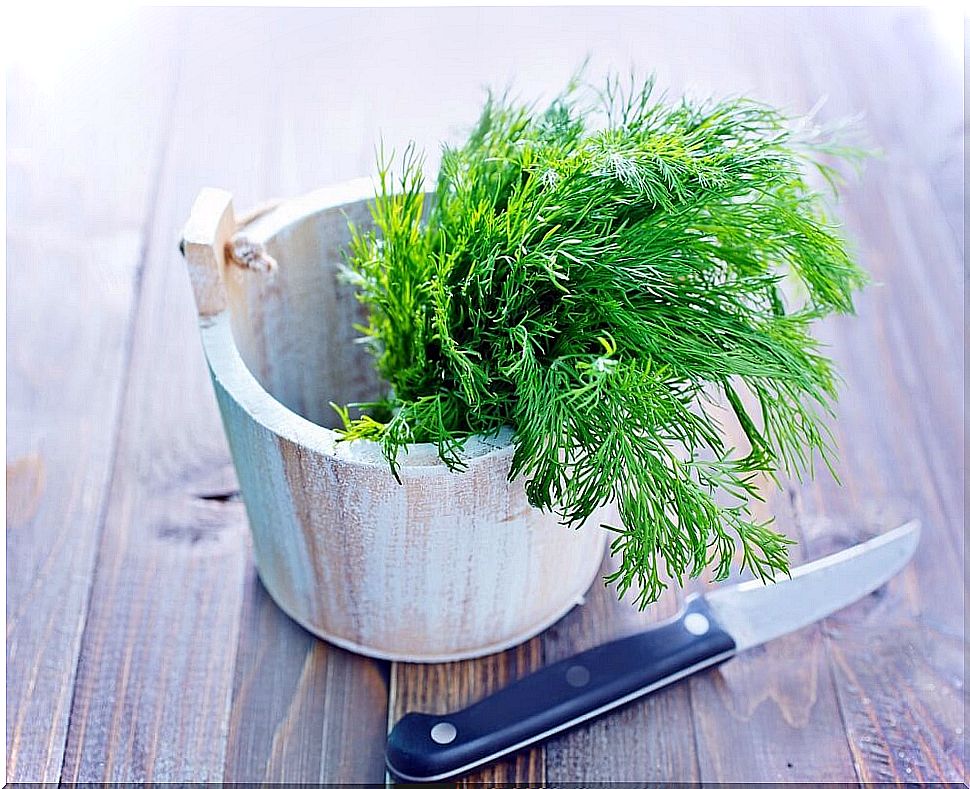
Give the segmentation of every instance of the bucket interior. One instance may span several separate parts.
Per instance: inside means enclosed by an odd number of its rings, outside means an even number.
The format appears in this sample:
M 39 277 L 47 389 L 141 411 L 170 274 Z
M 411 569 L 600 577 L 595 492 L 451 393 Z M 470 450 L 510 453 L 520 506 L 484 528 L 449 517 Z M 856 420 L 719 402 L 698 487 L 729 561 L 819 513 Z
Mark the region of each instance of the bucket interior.
M 360 341 L 362 334 L 353 326 L 366 322 L 366 308 L 354 297 L 355 288 L 338 277 L 350 237 L 347 220 L 364 229 L 372 224 L 366 201 L 359 201 L 309 214 L 282 229 L 265 243 L 266 251 L 279 262 L 275 273 L 246 270 L 230 265 L 225 273 L 233 337 L 244 363 L 267 392 L 289 409 L 315 423 L 332 428 L 341 422 L 329 403 L 369 402 L 386 392 L 374 369 L 373 358 Z

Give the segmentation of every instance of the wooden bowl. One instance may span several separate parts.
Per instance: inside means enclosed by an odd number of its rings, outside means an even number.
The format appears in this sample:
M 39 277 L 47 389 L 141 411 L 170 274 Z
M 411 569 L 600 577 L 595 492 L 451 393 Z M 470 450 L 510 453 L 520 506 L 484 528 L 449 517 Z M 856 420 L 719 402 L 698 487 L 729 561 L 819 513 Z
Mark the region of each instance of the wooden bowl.
M 328 404 L 367 400 L 379 394 L 381 387 L 353 326 L 365 316 L 350 287 L 335 276 L 349 239 L 348 218 L 363 227 L 371 223 L 367 202 L 373 191 L 369 181 L 357 181 L 285 202 L 237 224 L 228 192 L 205 188 L 196 200 L 184 233 L 183 246 L 197 304 L 203 345 L 251 526 L 256 564 L 264 586 L 284 611 L 317 636 L 356 652 L 385 659 L 428 662 L 474 657 L 506 649 L 544 630 L 580 600 L 596 576 L 605 549 L 605 531 L 594 522 L 578 530 L 562 527 L 555 516 L 529 506 L 521 480 L 507 481 L 513 450 L 507 431 L 494 438 L 472 437 L 466 445 L 467 471 L 454 474 L 440 461 L 433 445 L 415 443 L 401 460 L 399 485 L 375 443 L 338 441 L 336 416 Z

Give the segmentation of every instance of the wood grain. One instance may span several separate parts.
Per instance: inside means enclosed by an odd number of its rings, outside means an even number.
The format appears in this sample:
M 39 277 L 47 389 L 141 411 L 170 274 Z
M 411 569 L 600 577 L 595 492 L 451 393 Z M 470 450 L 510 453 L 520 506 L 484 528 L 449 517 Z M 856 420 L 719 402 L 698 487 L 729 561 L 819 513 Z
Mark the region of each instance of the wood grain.
M 464 707 L 517 679 L 540 668 L 544 663 L 541 638 L 533 638 L 521 646 L 496 654 L 473 660 L 439 664 L 392 664 L 391 673 L 388 731 L 407 712 L 441 713 Z M 527 785 L 545 785 L 546 779 L 543 750 L 539 747 L 526 750 L 514 756 L 468 774 L 458 782 L 459 786 L 520 784 Z
M 62 777 L 65 781 L 219 781 L 223 775 L 235 654 L 248 550 L 244 512 L 237 502 L 220 500 L 228 454 L 199 342 L 189 281 L 177 250 L 179 231 L 201 182 L 245 172 L 251 154 L 240 147 L 219 146 L 220 156 L 211 155 L 212 123 L 224 130 L 227 118 L 220 112 L 232 99 L 197 70 L 201 43 L 189 36 L 170 46 L 170 53 L 184 53 L 173 115 L 184 120 L 171 129 L 148 239 L 115 467 L 83 643 Z M 252 180 L 236 189 L 254 200 L 262 185 Z M 182 34 L 194 28 L 180 12 L 171 10 Z M 207 480 L 219 481 L 210 491 L 203 488 Z M 208 106 L 214 114 L 198 113 L 199 106 Z
M 327 645 L 297 625 L 273 603 L 251 569 L 245 592 L 263 599 L 244 602 L 241 630 L 234 681 L 224 781 L 228 782 L 305 783 L 381 783 L 384 774 L 382 760 L 388 686 L 388 665 Z
M 817 526 L 847 542 L 865 537 L 878 524 L 892 525 L 913 514 L 929 525 L 913 565 L 871 600 L 835 616 L 825 625 L 840 705 L 860 779 L 868 782 L 965 780 L 966 756 L 962 737 L 954 733 L 965 703 L 963 666 L 955 652 L 955 641 L 964 638 L 964 608 L 953 596 L 953 579 L 961 577 L 964 542 L 962 422 L 963 371 L 960 337 L 950 328 L 961 323 L 963 282 L 962 249 L 953 236 L 952 214 L 942 207 L 953 199 L 938 194 L 934 185 L 935 162 L 954 160 L 959 143 L 949 132 L 964 122 L 952 100 L 952 77 L 929 58 L 911 57 L 927 50 L 927 15 L 906 10 L 879 18 L 873 30 L 882 42 L 871 59 L 848 50 L 843 58 L 849 78 L 832 95 L 832 113 L 850 103 L 870 108 L 869 129 L 885 153 L 885 164 L 875 163 L 864 185 L 846 207 L 850 232 L 860 240 L 862 255 L 880 286 L 869 290 L 861 300 L 859 320 L 839 329 L 835 353 L 845 373 L 849 396 L 844 398 L 837 425 L 845 458 L 845 489 L 837 492 L 824 480 L 807 500 L 813 513 L 828 516 Z M 892 91 L 877 91 L 878 75 L 894 68 L 898 52 L 911 53 Z M 833 50 L 846 46 L 845 31 L 824 18 L 815 21 Z M 804 54 L 815 80 L 826 67 L 813 49 Z M 907 109 L 922 106 L 918 118 Z M 848 21 L 863 22 L 857 11 Z
M 688 684 L 681 683 L 656 693 L 548 742 L 545 746 L 546 776 L 550 783 L 604 780 L 661 782 L 675 780 L 685 782 L 698 781 L 700 776 Z M 607 641 L 627 635 L 674 614 L 681 605 L 679 590 L 668 590 L 657 603 L 641 613 L 629 601 L 617 601 L 615 590 L 597 582 L 588 592 L 585 604 L 541 636 L 546 662 L 553 662 Z M 616 568 L 616 558 L 606 558 L 601 571 L 602 577 Z M 596 528 L 595 523 L 583 528 Z
M 701 774 L 706 782 L 745 781 L 850 783 L 857 779 L 844 729 L 833 724 L 840 716 L 838 699 L 832 679 L 823 630 L 816 624 L 746 652 L 716 670 L 689 680 Z M 763 490 L 765 502 L 754 509 L 757 518 L 775 517 L 778 529 L 802 541 L 798 484 L 789 483 L 782 490 L 766 483 Z M 793 564 L 803 563 L 809 557 L 803 541 L 790 551 Z
M 56 782 L 60 775 L 76 670 L 104 508 L 110 482 L 129 352 L 129 340 L 148 215 L 153 210 L 160 155 L 167 131 L 173 76 L 160 66 L 162 52 L 141 49 L 136 42 L 152 28 L 163 42 L 170 32 L 163 14 L 146 13 L 132 30 L 133 40 L 119 40 L 96 48 L 83 41 L 63 71 L 45 78 L 15 66 L 7 75 L 12 107 L 7 123 L 7 450 L 6 770 L 7 780 Z M 117 116 L 109 127 L 91 107 L 105 107 L 136 90 L 146 91 L 136 111 Z M 131 169 L 108 155 L 119 145 L 139 166 Z M 124 71 L 112 67 L 117 60 L 128 64 Z

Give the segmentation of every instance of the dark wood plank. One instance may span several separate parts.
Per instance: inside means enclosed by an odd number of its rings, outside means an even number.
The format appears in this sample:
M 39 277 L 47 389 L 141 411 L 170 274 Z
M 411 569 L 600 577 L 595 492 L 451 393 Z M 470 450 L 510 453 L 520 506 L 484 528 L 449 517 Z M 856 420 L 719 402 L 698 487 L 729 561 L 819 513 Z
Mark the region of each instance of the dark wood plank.
M 57 70 L 14 68 L 8 73 L 7 398 L 7 571 L 6 774 L 9 781 L 56 782 L 60 776 L 74 681 L 106 495 L 110 483 L 147 212 L 151 207 L 173 78 L 162 66 L 164 54 L 127 39 L 92 43 L 81 37 Z M 133 33 L 166 38 L 170 31 L 159 14 L 145 12 L 133 27 Z M 140 97 L 118 106 L 120 96 Z M 119 145 L 125 152 L 124 160 L 115 156 Z
M 864 15 L 858 10 L 815 20 L 827 48 L 805 47 L 805 61 L 815 80 L 828 79 L 835 59 L 845 77 L 832 87 L 832 113 L 844 112 L 847 104 L 867 107 L 867 126 L 886 154 L 845 205 L 849 232 L 859 240 L 860 254 L 880 284 L 862 295 L 858 320 L 834 323 L 826 332 L 847 381 L 836 425 L 844 457 L 842 490 L 823 479 L 806 491 L 804 524 L 808 549 L 814 554 L 861 539 L 916 515 L 924 524 L 922 543 L 912 565 L 878 594 L 825 622 L 839 702 L 861 781 L 925 782 L 963 780 L 967 771 L 962 724 L 964 669 L 958 645 L 964 637 L 964 611 L 953 595 L 954 584 L 963 574 L 964 532 L 962 418 L 963 369 L 960 336 L 963 284 L 962 247 L 954 240 L 952 216 L 934 195 L 934 162 L 951 159 L 951 128 L 963 125 L 959 94 L 947 92 L 954 75 L 933 70 L 940 64 L 918 54 L 928 52 L 926 12 L 904 9 Z M 846 31 L 866 22 L 873 39 L 864 56 L 849 42 Z M 907 53 L 906 68 L 898 69 L 899 53 Z
M 886 272 L 891 282 L 872 301 L 884 301 L 870 330 L 846 344 L 842 352 L 848 385 L 867 395 L 858 399 L 852 419 L 843 414 L 838 427 L 844 444 L 853 441 L 844 490 L 820 483 L 810 500 L 812 513 L 819 515 L 818 538 L 827 543 L 839 538 L 843 544 L 872 534 L 876 523 L 886 529 L 907 517 L 918 516 L 924 524 L 922 544 L 911 568 L 887 587 L 882 598 L 835 617 L 829 625 L 833 632 L 830 648 L 842 708 L 862 780 L 871 781 L 954 781 L 966 774 L 966 756 L 953 748 L 964 740 L 957 732 L 965 700 L 962 693 L 965 669 L 954 643 L 963 640 L 963 606 L 953 598 L 954 581 L 962 577 L 962 504 L 958 494 L 961 456 L 946 453 L 945 423 L 959 418 L 955 413 L 926 408 L 921 380 L 945 386 L 947 354 L 912 356 L 908 337 L 915 333 L 921 345 L 930 345 L 929 323 L 911 322 L 904 331 L 895 331 L 902 299 L 933 303 L 932 295 L 918 289 L 903 290 L 895 270 Z M 873 232 L 886 233 L 880 199 L 873 193 L 868 212 Z M 879 438 L 856 444 L 854 438 L 868 433 Z M 906 725 L 900 725 L 899 710 L 906 709 Z M 891 234 L 909 232 L 902 223 Z
M 383 760 L 388 682 L 387 665 L 327 645 L 292 622 L 276 606 L 253 574 L 247 579 L 235 672 L 224 781 L 228 782 L 313 783 L 381 783 L 384 773 Z
M 815 625 L 750 650 L 709 673 L 689 679 L 701 773 L 704 781 L 753 783 L 760 781 L 814 783 L 847 783 L 856 780 L 852 757 L 843 726 L 822 629 Z M 754 509 L 757 518 L 775 517 L 778 530 L 800 541 L 790 550 L 793 565 L 807 561 L 808 553 L 801 532 L 797 501 L 799 486 L 790 482 L 784 489 L 766 485 L 763 490 L 765 502 Z M 691 584 L 698 591 L 703 591 L 704 585 Z
M 244 512 L 237 502 L 210 495 L 224 489 L 228 453 L 198 337 L 195 310 L 184 265 L 176 250 L 179 233 L 198 188 L 207 183 L 229 183 L 249 202 L 263 193 L 252 169 L 252 152 L 247 145 L 226 145 L 225 133 L 233 126 L 232 97 L 224 87 L 205 78 L 205 53 L 223 49 L 217 39 L 194 40 L 193 16 L 184 10 L 168 9 L 180 34 L 179 44 L 168 44 L 169 58 L 181 58 L 179 88 L 172 114 L 177 119 L 166 153 L 136 319 L 117 458 L 82 649 L 63 772 L 65 781 L 219 781 L 223 775 L 235 655 L 248 553 L 248 538 Z M 251 118 L 247 118 L 255 136 L 261 135 Z
M 926 365 L 930 359 L 954 358 L 944 328 L 954 325 L 953 297 L 958 286 L 938 298 L 926 287 L 925 267 L 908 265 L 900 247 L 912 247 L 886 231 L 887 217 L 894 214 L 893 228 L 901 224 L 899 213 L 874 210 L 867 212 L 875 221 L 870 228 L 850 227 L 853 236 L 884 241 L 875 274 L 884 285 L 865 295 L 858 319 L 833 321 L 822 330 L 847 376 L 837 427 L 844 456 L 841 473 L 846 484 L 841 489 L 822 477 L 816 484 L 790 486 L 792 504 L 799 505 L 805 498 L 818 502 L 805 513 L 803 506 L 788 507 L 781 496 L 772 510 L 778 517 L 787 517 L 802 545 L 796 553 L 810 559 L 868 537 L 927 510 L 912 493 L 901 500 L 898 491 L 913 490 L 912 465 L 901 461 L 925 435 L 934 443 L 957 437 L 953 394 L 962 390 L 962 381 L 945 382 L 957 368 L 946 364 L 942 373 Z M 722 728 L 710 723 L 715 736 L 699 743 L 699 752 L 711 755 L 706 775 L 724 777 L 726 767 L 732 764 L 731 779 L 846 780 L 845 774 L 830 774 L 838 762 L 845 771 L 844 754 L 837 763 L 832 757 L 848 748 L 861 780 L 947 780 L 959 775 L 945 756 L 961 739 L 951 724 L 958 718 L 959 702 L 952 697 L 952 688 L 962 686 L 962 676 L 948 649 L 951 698 L 943 691 L 930 706 L 908 698 L 905 704 L 913 709 L 910 717 L 932 734 L 917 744 L 912 734 L 884 723 L 898 719 L 890 710 L 900 706 L 898 687 L 913 688 L 918 673 L 941 672 L 920 661 L 902 620 L 871 619 L 863 627 L 853 618 L 854 648 L 848 650 L 839 642 L 820 638 L 821 633 L 832 634 L 828 623 L 763 647 L 773 658 L 755 681 L 771 678 L 772 693 L 790 701 L 779 706 L 785 714 L 771 733 L 759 733 L 727 747 Z M 866 89 L 863 102 L 848 107 L 843 103 L 824 110 L 837 115 L 862 106 L 868 109 L 868 123 L 892 125 L 895 117 L 870 95 L 899 96 L 878 80 L 878 71 L 847 77 L 843 52 L 867 61 L 874 51 L 886 57 L 902 48 L 880 38 L 883 28 L 892 28 L 894 12 L 885 12 L 875 25 L 826 13 L 788 15 L 769 31 L 771 65 L 784 64 L 777 74 L 802 73 L 796 60 L 789 65 L 798 48 L 787 30 L 801 28 L 806 51 L 824 50 L 824 78 L 791 84 L 805 94 L 797 104 L 814 101 L 817 95 L 838 93 L 840 85 Z M 933 556 L 934 569 L 918 568 L 893 581 L 881 594 L 913 615 L 912 578 L 914 572 L 952 582 L 960 573 L 946 544 L 947 523 L 939 523 L 924 540 L 923 555 Z M 869 684 L 870 696 L 847 679 L 852 663 L 879 645 L 891 643 L 895 637 L 910 644 L 910 666 L 900 671 L 900 655 L 880 647 L 887 682 Z M 858 203 L 879 203 L 878 195 L 903 195 L 913 186 L 913 165 L 893 160 L 894 177 L 887 181 L 872 173 L 850 196 L 847 209 L 851 215 Z M 784 733 L 818 705 L 811 696 L 826 685 L 830 688 L 818 697 L 828 709 L 805 734 L 811 748 L 801 758 L 790 756 L 774 764 L 757 765 L 759 752 L 791 753 Z M 907 358 L 906 339 L 922 323 L 931 327 L 923 338 L 925 356 L 903 362 L 923 367 L 914 377 L 899 369 L 899 357 Z M 951 454 L 951 466 L 934 450 L 934 474 L 941 474 L 942 483 L 925 478 L 924 499 L 935 487 L 954 483 L 952 470 L 959 467 L 959 457 Z M 899 377 L 935 391 L 918 392 L 892 385 L 884 395 L 875 382 Z M 843 714 L 848 725 L 848 741 L 826 729 L 835 712 Z M 867 309 L 871 299 L 882 297 L 895 301 L 897 309 L 880 314 Z M 704 679 L 692 680 L 695 697 L 695 719 L 707 724 L 711 719 L 696 709 Z M 738 696 L 753 710 L 759 697 L 754 683 Z M 724 677 L 762 657 L 754 655 L 723 667 Z M 880 668 L 879 660 L 862 660 L 870 679 Z M 921 770 L 913 769 L 913 752 L 926 753 Z M 862 261 L 872 269 L 871 249 L 862 248 Z M 842 40 L 826 37 L 831 27 L 842 32 Z M 831 709 L 831 687 L 835 688 L 839 709 Z M 893 324 L 905 328 L 886 341 Z M 943 237 L 937 233 L 932 247 L 937 254 Z M 939 648 L 939 639 L 926 632 L 927 642 Z M 872 412 L 875 402 L 891 406 L 887 410 Z M 885 474 L 880 481 L 872 467 L 881 465 Z M 826 754 L 825 761 L 809 758 L 813 752 Z M 938 716 L 951 723 L 949 730 L 937 723 Z M 852 616 L 852 611 L 835 618 L 835 623 Z M 945 256 L 945 267 L 953 271 L 952 259 Z M 895 297 L 887 297 L 885 288 L 891 286 Z M 759 720 L 772 714 L 761 708 Z M 851 46 L 844 31 L 853 31 Z M 884 134 L 877 142 L 886 147 Z M 875 711 L 882 704 L 885 715 Z M 830 663 L 832 676 L 825 675 Z
M 116 469 L 102 540 L 83 645 L 63 776 L 68 781 L 218 780 L 221 775 L 227 713 L 246 548 L 245 521 L 240 508 L 196 493 L 198 477 L 225 463 L 226 453 L 204 366 L 195 356 L 197 344 L 189 295 L 171 247 L 171 216 L 152 239 L 138 319 Z

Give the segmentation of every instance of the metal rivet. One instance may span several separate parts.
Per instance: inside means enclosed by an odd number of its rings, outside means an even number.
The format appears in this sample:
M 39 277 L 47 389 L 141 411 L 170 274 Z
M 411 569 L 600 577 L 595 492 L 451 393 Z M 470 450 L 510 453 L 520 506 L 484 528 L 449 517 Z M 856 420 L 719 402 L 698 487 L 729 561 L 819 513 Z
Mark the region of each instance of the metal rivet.
M 430 733 L 432 739 L 435 743 L 442 744 L 447 744 L 452 742 L 457 736 L 457 730 L 455 726 L 448 722 L 440 722 L 433 726 Z
M 565 675 L 566 682 L 571 686 L 575 688 L 583 687 L 588 684 L 590 677 L 590 673 L 588 669 L 581 665 L 573 665 L 568 668 Z
M 705 634 L 710 629 L 710 622 L 704 615 L 695 612 L 687 615 L 684 620 L 684 627 L 691 634 L 699 636 Z

